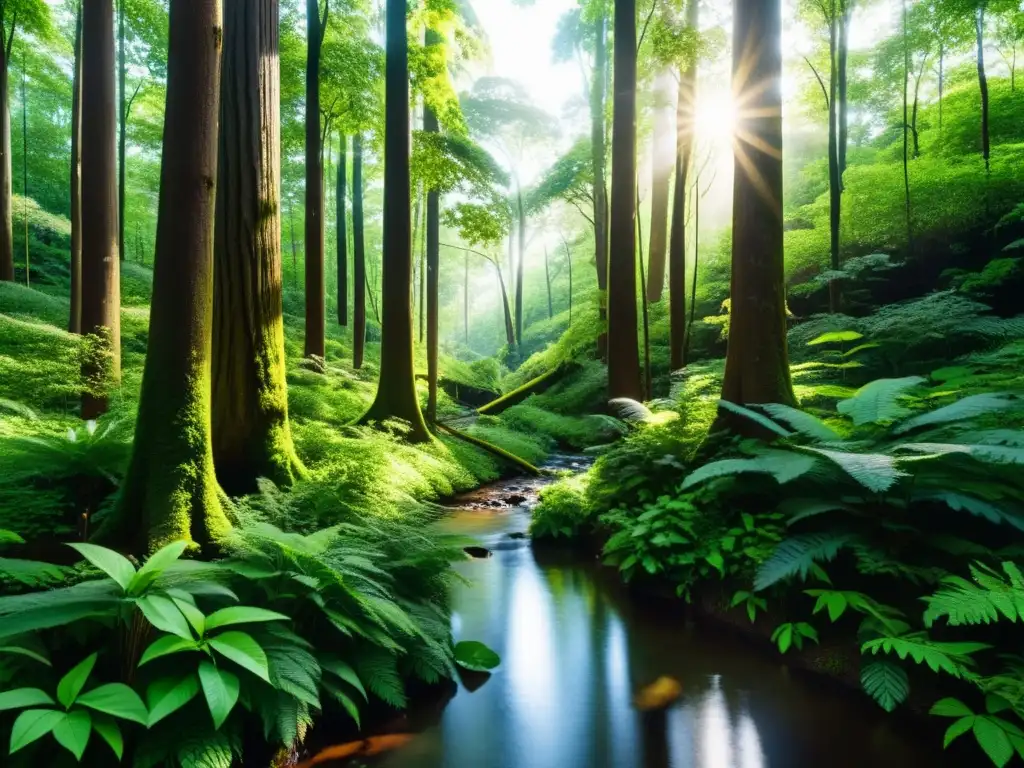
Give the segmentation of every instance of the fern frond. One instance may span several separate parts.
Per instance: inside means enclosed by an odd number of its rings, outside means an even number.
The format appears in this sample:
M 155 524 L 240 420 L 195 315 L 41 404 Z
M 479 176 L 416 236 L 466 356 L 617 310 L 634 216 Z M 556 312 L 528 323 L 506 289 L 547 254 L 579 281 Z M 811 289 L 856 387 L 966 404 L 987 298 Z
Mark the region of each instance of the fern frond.
M 860 678 L 863 690 L 870 696 L 887 712 L 891 712 L 901 703 L 906 700 L 910 690 L 908 677 L 905 671 L 899 666 L 891 662 L 882 660 L 869 663 L 862 667 Z
M 853 397 L 839 402 L 837 406 L 840 413 L 847 416 L 858 426 L 865 424 L 890 422 L 906 416 L 910 411 L 898 402 L 912 388 L 926 382 L 923 377 L 913 376 L 894 379 L 878 379 L 860 388 Z
M 779 484 L 785 484 L 810 472 L 818 462 L 814 457 L 783 450 L 766 450 L 754 458 L 748 459 L 725 459 L 705 464 L 686 477 L 682 485 L 684 490 L 712 479 L 732 476 L 747 473 L 771 474 Z
M 843 451 L 837 451 L 809 446 L 800 448 L 802 450 L 811 451 L 824 457 L 831 461 L 862 486 L 875 493 L 883 493 L 889 490 L 899 479 L 908 475 L 896 466 L 896 458 L 883 454 L 856 453 Z
M 1024 622 L 1024 578 L 1016 564 L 1008 561 L 1001 564 L 1005 577 L 984 564 L 978 563 L 970 567 L 973 583 L 959 576 L 950 576 L 943 580 L 944 588 L 923 599 L 929 606 L 924 615 L 925 626 L 931 626 L 939 618 L 946 617 L 949 624 L 953 626 L 987 624 L 998 622 L 1001 617 L 1015 623 L 1019 618 Z
M 858 540 L 854 535 L 843 533 L 811 533 L 790 538 L 780 543 L 772 554 L 758 569 L 754 584 L 755 591 L 761 591 L 785 579 L 799 575 L 801 579 L 806 579 L 814 564 L 820 562 L 828 562 L 834 559 L 842 548 L 850 545 Z
M 395 655 L 385 650 L 373 647 L 367 647 L 354 656 L 352 663 L 359 677 L 369 691 L 386 703 L 398 709 L 402 709 L 406 706 L 407 700 L 401 677 L 398 671 L 398 660 Z
M 1018 404 L 1018 398 L 1008 393 L 987 393 L 969 396 L 941 408 L 912 418 L 900 424 L 892 431 L 896 434 L 903 434 L 921 427 L 952 423 L 975 418 L 982 415 L 1010 408 Z
M 984 643 L 962 642 L 939 642 L 930 640 L 925 633 L 921 632 L 897 637 L 884 637 L 866 641 L 861 648 L 862 655 L 870 652 L 876 655 L 880 652 L 897 655 L 901 660 L 909 657 L 917 664 L 925 664 L 934 672 L 944 671 L 954 677 L 961 678 L 973 663 L 972 654 L 992 647 Z
M 789 437 L 793 434 L 765 416 L 749 408 L 731 402 L 723 399 L 718 401 L 718 407 L 732 413 L 743 417 L 771 432 L 782 437 Z
M 1009 511 L 977 498 L 952 491 L 942 490 L 915 496 L 914 501 L 935 501 L 944 503 L 955 511 L 965 511 L 972 515 L 982 518 L 997 525 L 1005 522 L 1019 530 L 1024 531 L 1024 517 L 1015 510 Z
M 627 398 L 614 398 L 607 403 L 609 407 L 616 418 L 628 423 L 637 423 L 646 421 L 653 416 L 653 412 L 647 406 L 640 402 Z
M 818 418 L 804 411 L 781 404 L 766 404 L 757 406 L 766 411 L 776 420 L 786 423 L 798 433 L 817 441 L 828 442 L 841 440 L 842 436 Z

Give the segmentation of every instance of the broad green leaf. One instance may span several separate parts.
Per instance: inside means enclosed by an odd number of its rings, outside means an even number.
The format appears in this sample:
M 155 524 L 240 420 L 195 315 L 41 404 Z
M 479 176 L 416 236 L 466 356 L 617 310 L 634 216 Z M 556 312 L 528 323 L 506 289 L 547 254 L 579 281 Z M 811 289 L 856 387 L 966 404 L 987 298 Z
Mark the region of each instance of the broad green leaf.
M 205 632 L 205 617 L 201 610 L 196 607 L 194 603 L 174 596 L 172 599 L 175 604 L 195 631 L 198 636 L 202 637 Z
M 98 654 L 94 653 L 78 664 L 63 677 L 58 684 L 57 691 L 57 700 L 66 708 L 70 708 L 75 701 L 85 684 L 95 665 Z
M 360 713 L 357 705 L 340 687 L 329 682 L 325 682 L 324 687 L 331 696 L 340 703 L 356 723 L 357 728 L 360 727 Z
M 261 646 L 248 634 L 235 631 L 228 631 L 209 639 L 208 643 L 215 651 L 256 675 L 267 682 L 270 682 L 268 664 L 266 655 Z
M 152 683 L 147 690 L 147 700 L 149 707 L 149 715 L 148 726 L 151 727 L 188 703 L 199 693 L 200 686 L 199 681 L 195 674 L 191 673 L 181 678 L 163 678 Z
M 45 665 L 52 667 L 51 661 L 42 653 L 34 649 L 21 646 L 0 646 L 0 654 L 8 654 L 25 656 Z
M 92 729 L 92 720 L 90 715 L 86 710 L 75 709 L 64 714 L 61 720 L 57 721 L 53 727 L 52 732 L 56 741 L 74 755 L 80 763 L 88 744 Z
M 1001 768 L 1007 764 L 1013 756 L 1014 751 L 1006 732 L 990 718 L 983 716 L 977 716 L 974 720 L 972 730 L 978 743 L 986 754 L 995 765 Z
M 906 700 L 910 689 L 907 674 L 900 666 L 887 661 L 875 661 L 862 666 L 860 679 L 863 688 L 886 712 L 891 712 L 901 703 Z
M 219 729 L 230 714 L 238 700 L 239 692 L 239 678 L 228 671 L 219 669 L 212 663 L 208 661 L 202 661 L 199 666 L 198 672 L 201 686 L 211 714 L 215 728 Z
M 132 721 L 145 725 L 148 720 L 148 713 L 145 705 L 135 691 L 126 685 L 118 683 L 113 683 L 100 686 L 84 693 L 77 700 L 77 704 L 118 718 Z
M 495 668 L 501 664 L 500 656 L 483 643 L 476 641 L 462 641 L 455 645 L 454 654 L 455 663 L 468 670 L 486 672 Z
M 971 730 L 975 720 L 974 714 L 960 718 L 953 723 L 947 730 L 944 737 L 944 748 L 946 748 L 957 738 Z
M 362 683 L 354 669 L 345 662 L 335 657 L 320 658 L 320 663 L 323 670 L 330 672 L 358 690 L 365 700 L 368 700 L 366 691 Z
M 114 720 L 97 714 L 93 719 L 93 728 L 100 736 L 111 748 L 117 757 L 119 761 L 122 759 L 124 750 L 123 736 L 118 725 Z
M 863 334 L 852 330 L 844 330 L 840 331 L 835 331 L 827 332 L 808 342 L 807 346 L 819 345 L 829 343 L 836 343 L 854 341 L 863 338 Z
M 707 562 L 724 576 L 724 558 L 721 552 L 713 551 L 704 558 Z
M 161 595 L 147 595 L 138 599 L 136 603 L 146 618 L 152 626 L 159 630 L 182 638 L 192 640 L 193 636 L 188 623 L 181 611 L 171 599 Z
M 20 688 L 0 693 L 0 711 L 10 710 L 43 705 L 56 706 L 54 700 L 43 690 L 35 688 Z
M 151 556 L 140 568 L 133 578 L 127 590 L 129 594 L 140 595 L 159 577 L 168 566 L 178 560 L 184 552 L 188 545 L 188 541 L 180 540 L 166 545 Z
M 150 645 L 143 654 L 137 666 L 141 666 L 159 657 L 181 652 L 190 651 L 194 651 L 199 649 L 198 643 L 194 640 L 188 640 L 171 635 L 166 635 L 159 638 Z
M 65 713 L 54 710 L 26 710 L 19 715 L 12 726 L 9 754 L 13 754 L 28 745 L 36 741 L 52 731 L 55 725 L 64 718 Z
M 206 617 L 206 631 L 209 632 L 220 627 L 238 624 L 267 622 L 274 621 L 289 621 L 289 617 L 276 612 L 260 608 L 245 606 L 231 606 L 219 610 Z
M 127 558 L 112 550 L 96 545 L 84 543 L 70 543 L 69 546 L 77 551 L 94 566 L 105 573 L 121 586 L 123 590 L 127 591 L 132 580 L 136 574 L 135 568 Z

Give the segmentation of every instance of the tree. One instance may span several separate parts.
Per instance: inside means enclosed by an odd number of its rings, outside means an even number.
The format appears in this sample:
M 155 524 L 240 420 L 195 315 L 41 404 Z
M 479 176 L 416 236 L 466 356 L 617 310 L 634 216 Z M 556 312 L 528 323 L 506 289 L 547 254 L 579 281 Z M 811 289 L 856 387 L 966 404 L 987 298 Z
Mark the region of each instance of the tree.
M 363 135 L 357 132 L 353 137 L 353 178 L 352 183 L 353 255 L 353 365 L 357 370 L 362 367 L 365 350 L 366 324 L 366 298 L 367 282 L 365 260 L 362 169 L 363 165 Z
M 382 308 L 382 333 L 380 375 L 375 400 L 361 421 L 365 423 L 397 418 L 409 423 L 408 439 L 413 442 L 430 441 L 430 437 L 416 395 L 413 359 L 412 304 L 412 254 L 410 208 L 410 140 L 408 34 L 406 24 L 407 0 L 387 0 L 386 9 L 385 137 L 384 144 L 385 175 Z
M 655 86 L 655 103 L 652 174 L 651 224 L 646 293 L 646 300 L 653 303 L 661 300 L 665 282 L 670 192 L 672 173 L 672 164 L 670 160 L 674 150 L 671 88 L 672 80 L 671 70 L 666 69 L 658 74 Z
M 83 4 L 81 136 L 82 230 L 82 332 L 94 336 L 97 342 L 93 351 L 83 362 L 83 377 L 88 385 L 82 399 L 82 418 L 93 419 L 107 410 L 106 387 L 120 379 L 120 271 L 117 251 L 118 215 L 116 148 L 115 70 L 113 0 L 89 0 Z
M 339 137 L 340 146 L 337 172 L 336 195 L 336 214 L 337 242 L 336 246 L 338 283 L 337 284 L 337 318 L 340 326 L 347 327 L 348 323 L 348 244 L 346 200 L 347 188 L 346 174 L 348 161 L 348 138 L 343 132 Z
M 996 30 L 996 44 L 997 50 L 1010 72 L 1011 92 L 1015 92 L 1016 82 L 1016 72 L 1018 60 L 1018 49 L 1024 42 L 1024 10 L 1019 7 L 1006 10 L 997 17 Z
M 427 324 L 426 335 L 428 366 L 428 397 L 427 420 L 431 423 L 436 422 L 437 411 L 439 339 L 439 292 L 440 244 L 439 237 L 440 215 L 440 192 L 436 184 L 426 189 L 425 233 L 426 245 L 425 265 L 426 269 L 426 304 Z M 436 135 L 441 132 L 438 118 L 429 100 L 425 99 L 423 123 L 425 133 Z M 432 47 L 441 45 L 442 37 L 434 27 L 427 27 L 425 41 L 428 51 Z
M 609 397 L 643 400 L 640 372 L 637 332 L 636 240 L 635 225 L 636 163 L 636 8 L 634 0 L 618 0 L 615 4 L 614 29 L 614 100 L 612 146 L 612 191 L 610 213 L 608 322 L 608 359 Z
M 781 45 L 781 0 L 736 0 L 733 36 L 733 89 L 738 107 L 735 141 L 731 299 L 731 321 L 722 398 L 736 404 L 758 403 L 796 404 L 789 372 L 786 338 L 785 284 L 783 262 L 782 174 Z
M 81 229 L 82 225 L 81 178 L 81 58 L 82 36 L 82 8 L 79 0 L 76 11 L 73 70 L 71 127 L 70 190 L 70 221 L 71 225 L 70 262 L 70 308 L 69 331 L 76 334 L 81 333 L 82 257 Z
M 591 86 L 590 103 L 592 164 L 593 174 L 593 193 L 595 244 L 595 262 L 598 278 L 598 287 L 600 300 L 599 317 L 603 322 L 607 316 L 609 247 L 609 209 L 605 177 L 606 146 L 605 109 L 608 59 L 607 54 L 607 19 L 606 0 L 598 0 L 593 11 L 594 47 L 594 67 Z M 607 353 L 607 335 L 603 332 L 598 340 L 598 352 L 604 357 Z
M 279 485 L 289 485 L 304 472 L 293 446 L 288 416 L 282 307 L 280 184 L 280 125 L 278 19 L 278 0 L 250 0 L 228 3 L 225 7 L 214 250 L 212 394 L 213 458 L 221 486 L 234 495 L 255 492 L 257 479 L 264 476 Z
M 11 281 L 15 280 L 13 246 L 12 179 L 9 80 L 9 68 L 14 40 L 19 33 L 41 35 L 48 33 L 50 25 L 49 7 L 44 0 L 0 0 L 0 281 Z
M 171 0 L 167 96 L 150 332 L 132 456 L 117 506 L 98 535 L 139 555 L 174 540 L 189 539 L 204 548 L 214 543 L 230 529 L 214 472 L 210 408 L 213 283 L 213 244 L 222 32 L 219 0 Z M 99 0 L 87 0 L 84 6 L 99 5 Z
M 307 32 L 305 158 L 305 340 L 304 353 L 306 357 L 324 358 L 326 325 L 325 316 L 324 231 L 323 217 L 324 209 L 323 167 L 320 94 L 320 75 L 321 49 L 330 13 L 330 0 L 325 0 L 321 12 L 319 0 L 307 0 Z

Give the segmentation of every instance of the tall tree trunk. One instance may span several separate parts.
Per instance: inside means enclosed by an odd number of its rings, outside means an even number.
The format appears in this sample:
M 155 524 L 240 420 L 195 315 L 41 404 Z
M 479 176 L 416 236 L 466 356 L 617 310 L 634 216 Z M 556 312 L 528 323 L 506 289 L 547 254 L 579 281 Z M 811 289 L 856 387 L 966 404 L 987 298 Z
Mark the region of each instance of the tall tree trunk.
M 225 5 L 214 251 L 212 394 L 213 453 L 217 476 L 223 488 L 234 496 L 254 492 L 261 476 L 286 487 L 304 472 L 295 452 L 288 418 L 282 302 L 280 194 L 280 91 L 278 0 L 230 1 Z
M 431 424 L 437 421 L 439 337 L 439 238 L 440 194 L 436 188 L 431 188 L 427 190 L 426 209 L 426 281 L 427 327 L 426 332 L 428 375 L 428 400 L 427 419 Z M 437 117 L 431 108 L 425 104 L 423 126 L 427 134 L 439 134 L 439 125 Z M 442 42 L 440 34 L 431 28 L 426 29 L 425 43 L 427 48 L 438 47 Z
M 25 280 L 26 287 L 30 287 L 30 252 L 28 203 L 30 191 L 28 184 L 28 165 L 27 108 L 27 51 L 23 51 L 22 77 L 21 87 L 23 148 L 23 221 Z
M 139 555 L 174 540 L 190 539 L 204 548 L 220 539 L 231 528 L 222 506 L 223 495 L 215 478 L 211 433 L 210 391 L 213 285 L 213 239 L 217 158 L 220 51 L 222 39 L 220 0 L 171 0 L 166 111 L 149 340 L 132 457 L 117 507 L 99 534 Z M 88 56 L 91 27 L 86 16 L 86 52 Z M 85 8 L 101 4 L 99 0 L 86 0 Z
M 918 120 L 920 96 L 920 88 L 924 72 L 927 62 L 927 56 L 922 61 L 920 71 L 916 73 L 910 127 L 913 139 L 913 158 L 917 159 L 921 156 L 918 125 Z
M 339 160 L 337 171 L 336 208 L 337 266 L 337 291 L 338 321 L 340 326 L 347 327 L 348 323 L 348 240 L 346 214 L 346 193 L 347 181 L 346 177 L 348 157 L 347 146 L 347 136 L 340 134 Z
M 552 291 L 549 260 L 549 255 L 548 250 L 545 246 L 544 253 L 544 259 L 545 275 L 547 294 L 548 314 L 550 319 L 554 317 L 553 306 Z
M 609 397 L 643 400 L 643 391 L 641 382 L 637 333 L 637 312 L 635 206 L 636 174 L 636 5 L 635 0 L 616 0 L 614 11 L 614 100 L 612 146 L 612 189 L 610 215 L 608 323 L 608 357 Z
M 83 3 L 82 90 L 81 118 L 82 166 L 82 204 L 82 332 L 96 336 L 97 342 L 81 366 L 87 390 L 83 393 L 81 414 L 84 419 L 93 419 L 107 411 L 107 391 L 120 380 L 120 268 L 117 250 L 118 234 L 118 205 L 117 188 L 115 56 L 113 0 L 89 0 Z
M 494 263 L 496 269 L 502 304 L 507 346 L 511 349 L 515 349 L 515 330 L 508 292 L 506 286 L 501 270 L 500 265 L 496 260 Z
M 305 337 L 304 356 L 324 358 L 326 325 L 325 314 L 324 235 L 323 213 L 324 209 L 323 168 L 321 148 L 320 73 L 321 47 L 326 19 L 320 19 L 319 0 L 306 0 L 308 40 L 306 70 L 305 156 Z
M 742 137 L 735 146 L 731 303 L 731 322 L 722 399 L 735 403 L 768 403 L 795 404 L 789 370 L 786 337 L 786 310 L 783 253 L 782 174 L 782 117 L 781 0 L 736 0 L 734 15 L 733 61 L 733 90 L 743 96 L 744 107 L 737 118 L 737 136 Z
M 568 245 L 563 238 L 563 244 L 566 250 L 568 277 L 568 306 L 569 318 L 568 323 L 571 328 L 572 323 L 573 303 L 573 288 L 572 261 L 571 252 Z
M 990 155 L 989 106 L 989 90 L 985 66 L 984 51 L 984 39 L 985 7 L 983 3 L 978 9 L 976 15 L 976 46 L 977 68 L 982 107 L 981 123 L 982 143 L 982 151 L 987 173 L 990 168 Z
M 836 55 L 837 85 L 837 134 L 840 192 L 845 191 L 845 173 L 847 166 L 847 158 L 849 127 L 848 106 L 848 74 L 849 30 L 854 0 L 840 0 L 841 8 L 839 23 L 838 45 Z
M 0 281 L 14 281 L 15 275 L 13 248 L 12 156 L 9 93 L 9 68 L 12 44 L 16 33 L 16 15 L 9 19 L 4 12 L 5 8 L 0 5 L 0 31 L 5 30 L 8 20 L 11 28 L 5 41 L 0 33 Z
M 938 120 L 939 142 L 940 147 L 942 146 L 943 126 L 943 104 L 945 80 L 945 74 L 944 70 L 945 62 L 945 46 L 944 41 L 940 39 L 939 44 L 939 62 L 938 85 Z
M 642 325 L 644 356 L 643 377 L 644 397 L 648 400 L 653 399 L 653 391 L 650 336 L 649 309 L 646 299 L 641 289 L 641 302 Z M 640 213 L 639 185 L 637 184 L 635 203 L 635 214 L 637 233 L 637 244 L 639 251 L 638 262 L 641 288 L 647 284 L 647 275 L 645 274 L 642 223 Z
M 903 110 L 903 147 L 902 158 L 905 193 L 905 215 L 908 250 L 913 255 L 913 234 L 909 171 L 909 133 L 908 110 L 910 67 L 910 59 L 907 0 L 902 0 L 902 30 L 904 46 Z
M 363 163 L 363 140 L 361 132 L 353 135 L 353 169 L 352 192 L 353 246 L 353 359 L 354 369 L 360 369 L 363 363 L 365 348 L 366 326 L 366 274 L 364 236 L 362 167 Z
M 839 271 L 841 267 L 840 258 L 840 242 L 842 171 L 840 160 L 838 91 L 839 85 L 839 69 L 837 65 L 840 21 L 835 4 L 843 0 L 831 0 L 831 14 L 829 20 L 830 63 L 829 114 L 829 136 L 828 147 L 829 159 L 830 265 L 831 271 Z M 834 279 L 829 281 L 829 312 L 834 313 L 840 312 L 841 302 L 840 283 Z
M 289 196 L 288 205 L 288 213 L 290 238 L 292 261 L 292 278 L 297 281 L 298 274 L 297 271 L 297 247 L 295 235 L 293 205 L 293 201 Z
M 469 344 L 469 256 L 468 252 L 464 254 L 464 300 L 463 304 L 464 326 L 464 338 L 467 348 Z
M 418 314 L 419 324 L 419 332 L 417 338 L 418 343 L 424 343 L 425 316 L 426 296 L 426 283 L 425 279 L 426 267 L 426 228 L 425 224 L 426 210 L 425 200 L 421 208 L 423 208 L 424 223 L 420 233 L 419 250 L 420 257 L 419 266 L 419 283 L 418 287 L 419 295 L 419 310 Z M 415 247 L 416 239 L 414 236 L 413 241 Z M 425 198 L 425 193 L 420 196 Z
M 81 332 L 82 260 L 81 141 L 81 67 L 82 13 L 81 0 L 78 1 L 76 16 L 72 88 L 70 198 L 71 247 L 70 260 L 70 273 L 71 283 L 69 331 L 77 334 Z
M 694 205 L 694 234 L 693 267 L 689 305 L 689 315 L 686 338 L 684 344 L 684 364 L 688 362 L 692 343 L 693 328 L 695 320 L 696 306 L 696 296 L 698 280 L 699 264 L 700 218 L 700 203 L 702 196 L 700 189 L 700 175 L 698 174 L 695 184 Z
M 675 144 L 672 133 L 671 76 L 667 70 L 659 74 L 656 86 L 656 99 L 660 100 L 655 106 L 652 165 L 651 227 L 646 289 L 646 297 L 649 302 L 661 301 L 665 281 L 669 212 L 669 203 L 672 172 L 671 158 Z
M 525 211 L 521 186 L 517 177 L 516 179 L 517 209 L 519 226 L 518 235 L 518 259 L 516 267 L 515 306 L 515 320 L 516 342 L 518 346 L 522 347 L 524 325 L 523 300 L 525 253 L 527 236 L 526 232 L 527 218 Z
M 605 111 L 607 53 L 607 24 L 605 4 L 601 3 L 594 22 L 595 44 L 595 66 L 591 89 L 591 123 L 592 157 L 595 244 L 595 257 L 599 294 L 599 318 L 603 323 L 607 317 L 608 255 L 608 207 L 605 166 L 606 160 Z M 607 333 L 602 331 L 598 340 L 598 351 L 601 358 L 607 355 Z
M 126 132 L 127 110 L 126 85 L 125 30 L 125 0 L 118 0 L 118 84 L 119 106 L 118 143 L 118 210 L 119 214 L 118 225 L 118 251 L 120 260 L 124 261 L 126 257 L 124 240 L 125 222 L 126 158 Z
M 411 306 L 412 296 L 412 251 L 410 219 L 410 132 L 408 42 L 406 18 L 407 0 L 387 0 L 386 11 L 385 136 L 384 148 L 385 174 L 383 241 L 382 331 L 380 375 L 376 398 L 361 422 L 383 421 L 394 417 L 409 422 L 408 440 L 415 442 L 429 441 L 430 437 L 418 401 L 415 387 Z
M 676 155 L 674 192 L 671 216 L 671 235 L 669 252 L 670 368 L 677 371 L 685 365 L 686 310 L 686 209 L 688 178 L 695 136 L 694 127 L 696 108 L 696 84 L 697 64 L 695 59 L 679 77 L 676 113 Z M 699 0 L 688 0 L 686 24 L 689 29 L 696 30 L 699 22 Z

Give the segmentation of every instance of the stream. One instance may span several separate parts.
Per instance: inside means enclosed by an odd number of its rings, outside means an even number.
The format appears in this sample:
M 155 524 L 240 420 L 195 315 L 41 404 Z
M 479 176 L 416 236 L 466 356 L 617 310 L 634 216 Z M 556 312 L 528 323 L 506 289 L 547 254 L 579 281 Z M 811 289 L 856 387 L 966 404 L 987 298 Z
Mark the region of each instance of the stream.
M 681 618 L 627 600 L 615 573 L 575 556 L 534 551 L 524 534 L 538 490 L 547 480 L 517 478 L 496 483 L 456 500 L 448 528 L 477 538 L 492 556 L 459 563 L 457 569 L 471 583 L 455 586 L 452 597 L 454 638 L 483 640 L 500 654 L 503 663 L 484 684 L 472 692 L 461 683 L 458 692 L 409 744 L 373 763 L 388 768 L 845 768 L 950 767 L 935 739 L 913 734 L 867 700 L 790 675 L 782 663 L 728 636 L 686 625 Z M 664 674 L 681 681 L 684 696 L 661 717 L 641 716 L 631 705 L 635 692 Z M 582 459 L 561 455 L 547 466 L 582 468 Z

